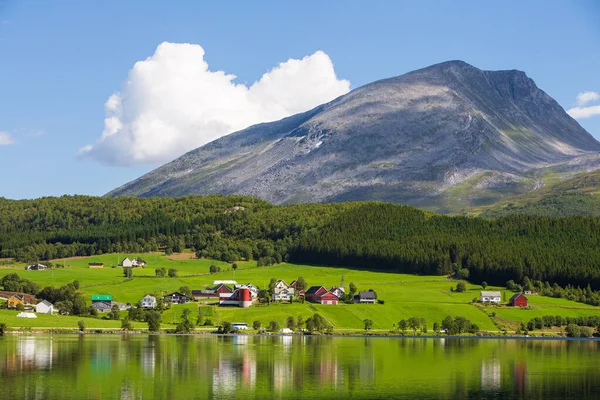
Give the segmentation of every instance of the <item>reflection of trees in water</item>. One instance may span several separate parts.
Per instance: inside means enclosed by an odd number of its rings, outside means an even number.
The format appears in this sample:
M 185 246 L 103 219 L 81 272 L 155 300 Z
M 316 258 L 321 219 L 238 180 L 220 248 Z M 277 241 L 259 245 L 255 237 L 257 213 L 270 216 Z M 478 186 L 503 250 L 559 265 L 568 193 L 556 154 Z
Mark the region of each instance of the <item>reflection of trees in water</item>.
M 297 397 L 302 393 L 307 397 L 368 397 L 374 393 L 418 398 L 437 397 L 525 398 L 529 399 L 571 396 L 590 397 L 600 392 L 600 367 L 596 361 L 600 343 L 587 341 L 535 341 L 515 340 L 347 338 L 320 337 L 194 336 L 87 336 L 15 337 L 0 340 L 0 384 L 3 389 L 1 397 L 28 398 L 34 389 L 41 398 L 77 399 L 82 397 L 131 398 L 237 397 L 241 393 L 252 394 L 256 397 Z

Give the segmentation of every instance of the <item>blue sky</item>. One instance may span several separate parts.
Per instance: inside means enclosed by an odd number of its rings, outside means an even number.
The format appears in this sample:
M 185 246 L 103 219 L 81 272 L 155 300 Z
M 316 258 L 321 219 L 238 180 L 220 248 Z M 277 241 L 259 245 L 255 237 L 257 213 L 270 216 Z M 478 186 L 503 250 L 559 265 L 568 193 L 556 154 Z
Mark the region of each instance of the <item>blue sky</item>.
M 136 62 L 152 57 L 162 42 L 196 44 L 202 47 L 210 71 L 221 71 L 238 76 L 233 82 L 250 86 L 278 64 L 312 55 L 320 49 L 325 55 L 306 59 L 301 63 L 302 79 L 314 75 L 312 68 L 328 69 L 329 60 L 334 64 L 336 77 L 326 76 L 332 88 L 323 97 L 345 91 L 348 80 L 351 88 L 447 60 L 461 59 L 483 69 L 522 69 L 566 109 L 577 106 L 577 94 L 584 92 L 600 92 L 600 3 L 593 1 L 505 1 L 489 2 L 395 1 L 383 2 L 323 1 L 200 2 L 84 1 L 0 1 L 0 129 L 12 144 L 0 145 L 0 154 L 3 183 L 0 195 L 9 198 L 28 198 L 67 194 L 101 195 L 163 163 L 150 156 L 118 165 L 106 154 L 114 150 L 116 159 L 122 159 L 118 148 L 103 146 L 94 157 L 78 157 L 83 146 L 95 144 L 105 129 L 105 103 L 115 93 L 122 91 Z M 279 84 L 259 91 L 277 103 L 296 75 L 282 77 Z M 303 102 L 290 104 L 285 110 L 276 111 L 273 101 L 261 109 L 266 118 L 295 110 L 321 98 L 308 96 Z M 600 140 L 600 115 L 578 120 L 583 127 Z M 187 49 L 178 47 L 163 57 L 187 57 L 192 53 L 201 58 L 198 46 Z M 157 76 L 136 77 L 131 85 L 151 82 Z M 175 71 L 182 62 L 180 58 L 164 71 Z M 290 63 L 280 68 L 282 73 L 293 69 Z M 237 122 L 255 121 L 250 117 Z

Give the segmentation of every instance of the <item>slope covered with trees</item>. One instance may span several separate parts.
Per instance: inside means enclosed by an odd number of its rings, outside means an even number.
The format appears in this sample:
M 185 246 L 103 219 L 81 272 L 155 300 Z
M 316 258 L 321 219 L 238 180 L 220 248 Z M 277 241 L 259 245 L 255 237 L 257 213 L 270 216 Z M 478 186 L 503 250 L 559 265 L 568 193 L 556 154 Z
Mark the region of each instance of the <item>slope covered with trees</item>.
M 101 198 L 77 196 L 21 201 L 0 200 L 0 256 L 29 261 L 114 252 L 178 251 L 189 247 L 200 257 L 208 257 L 231 262 L 244 259 L 257 261 L 260 266 L 288 260 L 292 262 L 352 266 L 368 269 L 421 274 L 444 274 L 455 273 L 474 282 L 486 281 L 491 284 L 502 284 L 511 279 L 521 283 L 526 276 L 534 280 L 555 283 L 600 289 L 600 219 L 588 217 L 557 217 L 513 215 L 492 219 L 441 216 L 410 207 L 381 203 L 349 203 L 273 206 L 263 201 L 241 196 L 223 196 L 166 198 Z

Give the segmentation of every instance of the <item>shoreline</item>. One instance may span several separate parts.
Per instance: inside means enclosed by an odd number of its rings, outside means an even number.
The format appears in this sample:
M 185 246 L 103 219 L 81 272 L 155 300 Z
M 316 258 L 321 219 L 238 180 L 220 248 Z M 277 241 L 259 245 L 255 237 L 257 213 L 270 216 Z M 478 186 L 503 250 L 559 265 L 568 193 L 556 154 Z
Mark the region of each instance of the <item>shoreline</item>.
M 228 333 L 226 334 L 206 331 L 204 332 L 182 333 L 168 332 L 154 332 L 134 331 L 126 332 L 119 330 L 114 330 L 109 328 L 95 329 L 90 329 L 85 332 L 74 331 L 78 328 L 70 329 L 66 328 L 60 329 L 49 328 L 44 330 L 27 331 L 15 330 L 5 332 L 5 336 L 11 335 L 18 336 L 43 335 L 67 335 L 90 336 L 104 335 L 135 336 L 145 335 L 146 336 L 192 336 L 247 337 L 253 336 L 264 337 L 311 337 L 318 338 L 322 337 L 337 338 L 365 338 L 412 339 L 458 339 L 481 340 L 547 340 L 584 341 L 600 341 L 600 337 L 582 338 L 574 338 L 563 336 L 528 336 L 506 335 L 428 335 L 364 334 L 354 333 L 344 334 L 300 334 L 296 333 L 292 334 L 272 333 Z

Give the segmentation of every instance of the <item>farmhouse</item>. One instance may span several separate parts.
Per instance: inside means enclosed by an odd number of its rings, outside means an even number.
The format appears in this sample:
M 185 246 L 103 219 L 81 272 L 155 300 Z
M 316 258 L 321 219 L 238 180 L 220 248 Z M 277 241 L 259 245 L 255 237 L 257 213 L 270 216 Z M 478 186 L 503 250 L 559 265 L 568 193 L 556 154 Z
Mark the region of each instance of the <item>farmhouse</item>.
M 195 299 L 203 298 L 220 297 L 221 294 L 229 294 L 233 293 L 233 290 L 225 284 L 219 284 L 213 288 L 209 288 L 205 290 L 192 290 L 192 297 Z
M 94 308 L 99 312 L 107 312 L 112 310 L 112 307 L 116 305 L 119 309 L 120 310 L 126 310 L 131 308 L 131 304 L 127 304 L 114 301 L 97 301 L 92 304 L 92 308 Z
M 294 289 L 289 286 L 285 281 L 281 280 L 276 282 L 273 293 L 273 301 L 292 301 L 294 294 Z
M 88 264 L 88 268 L 103 268 L 104 266 L 104 264 L 100 262 L 91 262 L 89 263 Z
M 501 293 L 498 291 L 481 291 L 480 296 L 480 301 L 483 303 L 498 303 L 498 305 L 501 301 Z
M 509 305 L 511 306 L 518 307 L 527 307 L 528 305 L 528 300 L 523 293 L 517 293 L 512 296 L 509 301 Z
M 337 305 L 339 300 L 339 298 L 334 294 L 330 292 L 328 292 L 320 296 L 320 303 L 324 305 Z
M 19 305 L 25 305 L 24 298 L 24 296 L 16 294 L 8 298 L 7 302 L 7 306 L 10 308 L 15 308 Z
M 54 305 L 49 302 L 45 300 L 43 300 L 43 301 L 37 304 L 36 307 L 36 313 L 51 314 L 52 314 L 54 310 Z
M 163 300 L 172 304 L 184 304 L 192 300 L 187 296 L 186 295 L 179 292 L 174 292 L 169 294 L 168 294 L 163 297 Z
M 321 302 L 320 301 L 320 297 L 324 294 L 328 291 L 322 286 L 311 286 L 305 293 L 305 299 L 310 302 L 317 303 Z
M 372 291 L 360 291 L 354 298 L 354 303 L 363 303 L 372 304 L 376 302 L 377 297 L 376 292 Z
M 97 302 L 93 302 L 92 307 L 101 313 L 103 312 L 107 312 L 111 311 L 112 307 L 112 302 L 110 301 L 95 301 Z
M 143 259 L 139 258 L 135 258 L 131 259 L 129 258 L 125 258 L 124 260 L 120 262 L 118 266 L 123 267 L 144 267 L 148 264 Z
M 345 293 L 345 289 L 342 287 L 332 287 L 330 290 L 331 293 L 335 295 L 338 299 L 342 299 L 344 297 Z
M 156 297 L 148 294 L 142 298 L 140 302 L 140 304 L 141 308 L 146 309 L 153 309 L 156 307 L 157 303 Z
M 25 270 L 46 270 L 48 266 L 41 264 L 38 263 L 36 264 L 29 265 L 25 267 Z
M 133 267 L 133 260 L 132 260 L 127 257 L 119 263 L 119 266 L 124 267 Z

